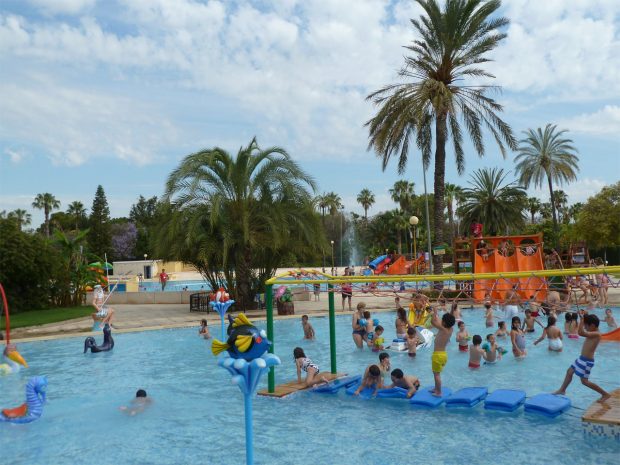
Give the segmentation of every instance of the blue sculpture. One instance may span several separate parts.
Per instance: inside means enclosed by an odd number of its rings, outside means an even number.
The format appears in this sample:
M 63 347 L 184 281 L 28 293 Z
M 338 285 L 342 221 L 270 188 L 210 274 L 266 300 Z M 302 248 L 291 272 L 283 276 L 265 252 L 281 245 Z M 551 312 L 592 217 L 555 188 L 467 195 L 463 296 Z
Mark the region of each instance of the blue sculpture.
M 233 300 L 228 300 L 223 302 L 219 301 L 211 302 L 210 306 L 211 305 L 220 316 L 221 320 L 221 338 L 223 341 L 226 337 L 226 332 L 225 328 L 224 317 L 229 308 L 236 302 Z
M 23 423 L 29 423 L 41 417 L 43 410 L 43 405 L 46 399 L 46 389 L 48 384 L 46 376 L 37 376 L 30 379 L 26 387 L 26 402 L 19 407 L 11 409 L 5 409 L 0 412 L 0 422 Z

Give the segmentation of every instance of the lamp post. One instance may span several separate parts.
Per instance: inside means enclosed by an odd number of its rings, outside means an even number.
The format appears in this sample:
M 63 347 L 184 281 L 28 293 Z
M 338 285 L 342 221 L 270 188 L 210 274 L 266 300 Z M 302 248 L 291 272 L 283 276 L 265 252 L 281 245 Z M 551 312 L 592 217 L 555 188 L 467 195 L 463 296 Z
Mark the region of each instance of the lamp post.
M 330 241 L 331 245 L 331 249 L 332 265 L 332 274 L 334 274 L 334 241 L 332 240 Z
M 412 216 L 409 218 L 409 222 L 413 229 L 412 244 L 413 250 L 414 270 L 414 274 L 418 275 L 417 268 L 417 261 L 416 238 L 416 226 L 418 225 L 419 221 L 418 217 L 416 216 Z
M 344 210 L 344 206 L 342 206 L 341 211 L 341 218 L 340 227 L 341 225 L 340 232 L 340 261 L 339 266 L 342 267 L 343 263 L 343 228 Z

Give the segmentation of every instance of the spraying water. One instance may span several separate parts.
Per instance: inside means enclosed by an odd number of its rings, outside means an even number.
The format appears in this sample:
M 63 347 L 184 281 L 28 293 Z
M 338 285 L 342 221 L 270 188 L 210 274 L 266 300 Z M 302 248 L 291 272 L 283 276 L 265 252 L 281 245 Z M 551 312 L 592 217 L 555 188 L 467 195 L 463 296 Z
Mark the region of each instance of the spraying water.
M 362 264 L 363 257 L 358 245 L 353 218 L 351 214 L 348 214 L 347 222 L 347 226 L 346 230 L 344 234 L 344 241 L 348 246 L 348 250 L 350 251 L 349 258 L 349 265 L 358 266 Z

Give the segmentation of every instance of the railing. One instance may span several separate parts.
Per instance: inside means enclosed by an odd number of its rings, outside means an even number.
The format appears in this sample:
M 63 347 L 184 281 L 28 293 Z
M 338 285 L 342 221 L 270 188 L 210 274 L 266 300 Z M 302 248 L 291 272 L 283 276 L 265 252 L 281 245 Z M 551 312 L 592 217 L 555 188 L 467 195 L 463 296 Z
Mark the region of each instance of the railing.
M 209 294 L 204 292 L 196 293 L 190 295 L 190 312 L 206 312 L 207 314 L 211 311 L 211 307 L 209 305 L 210 302 L 209 298 Z

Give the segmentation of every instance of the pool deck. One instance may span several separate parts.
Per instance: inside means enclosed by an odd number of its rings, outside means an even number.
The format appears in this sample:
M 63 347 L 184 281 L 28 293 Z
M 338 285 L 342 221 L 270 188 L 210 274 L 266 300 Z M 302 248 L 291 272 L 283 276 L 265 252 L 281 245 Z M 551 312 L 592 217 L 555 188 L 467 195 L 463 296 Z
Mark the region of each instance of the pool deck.
M 582 416 L 582 422 L 620 426 L 620 389 L 617 389 L 611 392 L 611 399 L 604 402 L 594 402 Z
M 309 389 L 303 382 L 291 381 L 276 386 L 274 391 L 272 394 L 265 389 L 258 391 L 258 395 L 280 398 L 287 396 L 297 392 Z M 339 373 L 335 374 L 331 373 L 322 373 L 319 375 L 329 381 L 332 381 L 347 375 L 344 373 Z

